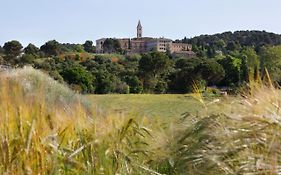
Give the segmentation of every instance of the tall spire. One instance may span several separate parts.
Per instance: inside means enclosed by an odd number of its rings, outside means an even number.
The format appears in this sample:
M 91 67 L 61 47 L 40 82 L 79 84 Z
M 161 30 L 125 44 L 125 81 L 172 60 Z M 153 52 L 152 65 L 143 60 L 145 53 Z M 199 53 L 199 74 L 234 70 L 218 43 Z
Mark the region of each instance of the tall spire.
M 141 28 L 142 28 L 140 19 L 138 22 L 138 26 L 136 27 Z
M 138 21 L 137 30 L 137 38 L 141 38 L 142 36 L 142 26 L 140 20 Z

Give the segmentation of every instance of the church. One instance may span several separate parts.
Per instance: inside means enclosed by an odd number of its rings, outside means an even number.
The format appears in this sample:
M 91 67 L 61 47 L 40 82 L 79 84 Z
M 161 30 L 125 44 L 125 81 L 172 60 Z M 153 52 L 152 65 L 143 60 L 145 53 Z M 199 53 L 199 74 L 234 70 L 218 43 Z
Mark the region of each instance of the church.
M 169 52 L 172 54 L 180 54 L 188 56 L 194 56 L 195 54 L 192 50 L 192 45 L 183 43 L 177 43 L 173 42 L 173 40 L 162 37 L 158 38 L 147 37 L 143 37 L 143 28 L 140 21 L 138 21 L 137 30 L 137 34 L 136 38 L 123 38 L 117 39 L 119 42 L 122 50 L 127 51 L 125 52 L 129 54 L 133 54 L 137 53 L 140 54 L 149 52 L 153 51 L 164 52 Z M 105 53 L 103 49 L 103 44 L 107 38 L 102 38 L 96 41 L 96 52 L 101 54 Z

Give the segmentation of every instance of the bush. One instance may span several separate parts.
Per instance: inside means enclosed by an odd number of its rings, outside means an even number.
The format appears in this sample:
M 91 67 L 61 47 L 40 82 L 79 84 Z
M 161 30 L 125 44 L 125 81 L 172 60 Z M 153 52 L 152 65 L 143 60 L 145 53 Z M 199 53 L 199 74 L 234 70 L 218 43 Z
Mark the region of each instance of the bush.
M 60 72 L 60 73 L 66 82 L 67 82 L 71 85 L 77 85 L 81 87 L 83 93 L 89 93 L 94 92 L 94 88 L 93 85 L 94 79 L 90 73 L 84 69 L 85 68 L 77 64 L 73 64 L 69 66 L 68 66 Z
M 142 93 L 143 89 L 142 83 L 141 82 L 138 78 L 137 76 L 130 76 L 126 77 L 126 81 L 125 79 L 126 82 L 129 86 L 129 92 L 132 93 L 137 94 Z
M 154 93 L 155 92 L 159 94 L 163 94 L 167 92 L 168 86 L 166 81 L 158 81 L 155 87 Z
M 221 96 L 221 91 L 219 89 L 211 87 L 207 87 L 205 92 L 204 93 L 205 96 L 209 96 L 209 97 L 213 96 L 217 97 Z
M 120 82 L 122 81 L 118 82 L 117 83 L 115 92 L 121 94 L 129 94 L 130 90 L 129 86 L 124 82 Z
M 33 61 L 37 58 L 33 55 L 29 54 L 25 54 L 20 58 L 19 63 L 20 63 L 24 65 L 26 64 L 30 64 L 34 62 Z

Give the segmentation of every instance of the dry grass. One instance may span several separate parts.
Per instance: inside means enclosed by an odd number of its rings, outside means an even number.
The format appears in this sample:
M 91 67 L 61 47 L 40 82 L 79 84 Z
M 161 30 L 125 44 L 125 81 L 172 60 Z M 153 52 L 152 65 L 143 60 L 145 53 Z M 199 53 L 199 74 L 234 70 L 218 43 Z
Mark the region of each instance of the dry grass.
M 56 83 L 46 75 L 31 68 L 1 72 L 0 80 L 0 174 L 7 174 L 280 174 L 281 120 L 280 111 L 281 95 L 280 91 L 272 87 L 253 83 L 248 89 L 248 93 L 244 93 L 242 97 L 238 97 L 220 100 L 205 104 L 200 94 L 194 95 L 202 105 L 202 110 L 195 115 L 187 112 L 183 117 L 165 118 L 151 118 L 127 115 L 92 116 L 97 113 L 91 110 L 93 105 L 79 95 L 74 93 L 64 86 Z M 209 110 L 212 106 L 217 106 L 218 111 Z
M 281 137 L 280 133 L 281 129 L 281 119 L 280 112 L 281 96 L 280 91 L 270 86 L 252 83 L 249 89 L 249 93 L 244 93 L 242 97 L 237 97 L 227 101 L 218 104 L 221 110 L 216 113 L 208 113 L 208 109 L 206 115 L 186 115 L 184 120 L 179 120 L 178 124 L 181 129 L 177 131 L 175 135 L 179 139 L 174 140 L 172 158 L 175 163 L 172 170 L 181 174 L 188 170 L 189 174 L 281 174 Z
M 3 72 L 0 76 L 0 114 L 0 173 L 17 174 L 114 174 L 118 173 L 125 174 L 131 174 L 131 172 L 141 172 L 152 171 L 145 167 L 149 152 L 147 148 L 146 139 L 151 137 L 148 129 L 142 126 L 142 124 L 129 117 L 117 118 L 113 116 L 103 117 L 91 116 L 92 112 L 89 109 L 89 104 L 84 102 L 82 97 L 74 93 L 65 87 L 56 83 L 44 74 L 30 68 L 19 70 L 12 70 L 9 72 Z M 151 123 L 142 118 L 143 124 Z

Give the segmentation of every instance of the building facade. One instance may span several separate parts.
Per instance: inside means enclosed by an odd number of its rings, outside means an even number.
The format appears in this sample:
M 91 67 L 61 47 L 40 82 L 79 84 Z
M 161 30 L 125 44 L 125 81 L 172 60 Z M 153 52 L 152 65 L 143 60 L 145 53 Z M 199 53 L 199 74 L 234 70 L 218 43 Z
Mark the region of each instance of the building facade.
M 118 39 L 118 40 L 120 44 L 121 49 L 124 50 L 129 50 L 130 48 L 130 44 L 131 46 L 130 42 L 130 38 L 125 38 L 121 39 Z
M 194 55 L 194 52 L 192 52 L 192 45 L 183 43 L 174 43 L 173 40 L 162 37 L 159 38 L 143 37 L 143 28 L 140 21 L 139 20 L 137 27 L 137 37 L 131 39 L 129 38 L 115 39 L 119 41 L 121 49 L 125 51 L 125 52 L 129 54 L 140 53 L 145 53 L 153 51 L 164 52 L 169 52 L 172 54 L 179 54 Z M 104 43 L 107 38 L 102 38 L 96 41 L 96 52 L 99 53 L 104 53 L 103 46 Z
M 103 49 L 103 45 L 104 43 L 107 38 L 103 38 L 96 40 L 96 53 L 104 53 Z

